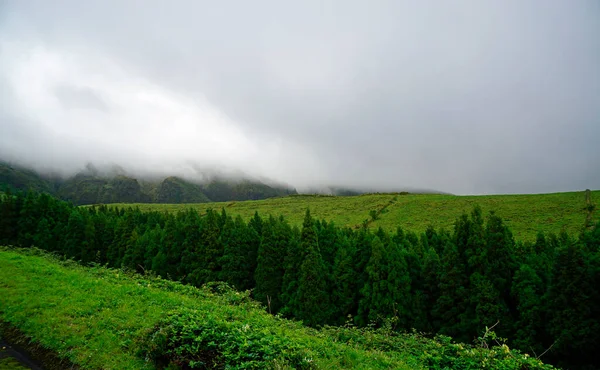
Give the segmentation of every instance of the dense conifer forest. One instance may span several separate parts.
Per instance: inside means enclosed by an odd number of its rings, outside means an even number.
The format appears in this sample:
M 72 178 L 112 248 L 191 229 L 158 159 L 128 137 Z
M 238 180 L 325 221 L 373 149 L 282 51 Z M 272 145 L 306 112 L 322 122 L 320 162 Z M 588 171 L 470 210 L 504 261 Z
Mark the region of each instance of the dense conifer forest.
M 161 276 L 197 286 L 216 281 L 223 281 L 239 290 L 247 290 L 272 313 L 300 320 L 309 326 L 338 325 L 376 326 L 391 325 L 395 330 L 447 335 L 470 344 L 492 325 L 499 338 L 506 338 L 507 344 L 533 356 L 543 356 L 543 361 L 572 369 L 597 368 L 600 364 L 595 353 L 600 337 L 600 230 L 591 226 L 579 235 L 557 234 L 539 234 L 535 242 L 516 241 L 502 219 L 493 213 L 485 214 L 477 207 L 457 219 L 453 230 L 430 229 L 419 235 L 399 228 L 393 233 L 380 230 L 340 228 L 333 223 L 314 219 L 307 209 L 302 227 L 290 226 L 284 218 L 254 216 L 249 222 L 228 215 L 225 210 L 207 210 L 204 214 L 192 209 L 174 214 L 103 207 L 77 207 L 46 194 L 9 192 L 0 196 L 0 245 L 35 246 L 82 262 L 128 268 L 140 272 L 152 271 Z

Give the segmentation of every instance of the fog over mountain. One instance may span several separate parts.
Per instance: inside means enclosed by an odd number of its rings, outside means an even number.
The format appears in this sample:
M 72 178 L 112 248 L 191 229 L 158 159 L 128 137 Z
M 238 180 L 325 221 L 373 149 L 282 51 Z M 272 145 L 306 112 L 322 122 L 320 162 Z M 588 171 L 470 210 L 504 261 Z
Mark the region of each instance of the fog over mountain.
M 207 168 L 282 181 L 300 190 L 329 185 L 370 188 L 426 188 L 461 194 L 545 192 L 600 188 L 600 2 L 593 0 L 569 1 L 540 1 L 536 0 L 424 2 L 404 1 L 304 1 L 295 3 L 274 1 L 23 1 L 0 1 L 0 159 L 65 173 L 78 171 L 90 161 L 98 166 L 120 165 L 125 171 L 142 174 L 179 174 Z

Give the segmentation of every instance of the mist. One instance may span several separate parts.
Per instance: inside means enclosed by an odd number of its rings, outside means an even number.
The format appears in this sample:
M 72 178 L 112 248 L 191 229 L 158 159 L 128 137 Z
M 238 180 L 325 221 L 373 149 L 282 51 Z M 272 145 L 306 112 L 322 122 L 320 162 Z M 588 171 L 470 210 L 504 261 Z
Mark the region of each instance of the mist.
M 88 162 L 100 166 L 118 165 L 135 174 L 194 174 L 205 169 L 271 179 L 293 185 L 299 190 L 327 185 L 384 189 L 426 188 L 459 194 L 526 193 L 600 189 L 600 4 L 596 1 L 413 2 L 307 1 L 291 5 L 275 1 L 172 2 L 156 1 L 31 1 L 0 2 L 0 159 L 66 174 L 83 169 Z

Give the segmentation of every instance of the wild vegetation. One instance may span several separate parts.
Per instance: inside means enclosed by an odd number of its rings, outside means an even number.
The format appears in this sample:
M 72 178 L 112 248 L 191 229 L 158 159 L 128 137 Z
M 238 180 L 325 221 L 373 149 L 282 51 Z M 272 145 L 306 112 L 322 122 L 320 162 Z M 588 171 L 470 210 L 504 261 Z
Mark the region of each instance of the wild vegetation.
M 284 216 L 292 226 L 302 226 L 305 212 L 308 207 L 314 217 L 332 222 L 339 226 L 357 229 L 366 224 L 372 230 L 382 227 L 386 232 L 393 232 L 399 226 L 419 234 L 425 232 L 428 227 L 451 229 L 455 221 L 463 212 L 470 212 L 475 205 L 480 206 L 484 215 L 493 209 L 511 230 L 516 240 L 535 241 L 538 233 L 559 233 L 563 230 L 572 236 L 580 233 L 588 215 L 584 192 L 570 192 L 566 193 L 517 195 L 460 196 L 437 194 L 368 194 L 357 196 L 348 196 L 296 195 L 281 198 L 239 202 L 223 202 L 203 204 L 124 204 L 117 207 L 137 207 L 143 211 L 176 212 L 192 208 L 203 214 L 208 208 L 217 209 L 225 208 L 228 214 L 235 216 L 239 215 L 247 222 L 253 217 L 255 212 L 265 216 L 271 215 L 275 217 Z M 591 191 L 591 198 L 600 198 L 600 191 Z
M 366 227 L 357 229 L 336 227 L 333 222 L 315 219 L 306 210 L 302 227 L 291 226 L 283 217 L 260 217 L 257 212 L 247 223 L 239 216 L 234 218 L 225 211 L 208 210 L 202 215 L 193 209 L 172 213 L 102 207 L 78 208 L 45 195 L 6 193 L 0 205 L 0 244 L 27 247 L 32 245 L 83 262 L 153 273 L 199 287 L 208 283 L 223 281 L 240 291 L 251 290 L 253 298 L 262 303 L 268 312 L 300 320 L 312 327 L 352 323 L 360 328 L 390 327 L 393 332 L 412 331 L 450 336 L 461 342 L 472 344 L 486 327 L 494 327 L 495 339 L 508 338 L 506 343 L 535 357 L 545 352 L 544 359 L 569 368 L 598 367 L 594 349 L 600 338 L 600 293 L 596 288 L 600 274 L 600 229 L 588 226 L 579 236 L 562 232 L 558 235 L 539 233 L 534 242 L 517 241 L 499 216 L 493 212 L 486 215 L 477 207 L 457 218 L 452 231 L 430 227 L 420 234 L 398 228 L 391 233 L 379 228 L 373 231 Z
M 109 368 L 121 369 L 188 368 L 237 368 L 362 369 L 477 369 L 483 366 L 508 369 L 548 369 L 552 367 L 495 342 L 489 334 L 474 346 L 454 343 L 449 337 L 440 336 L 431 340 L 417 333 L 401 334 L 386 326 L 381 328 L 329 327 L 318 330 L 269 314 L 249 297 L 249 292 L 238 292 L 221 283 L 207 285 L 199 289 L 151 276 L 132 275 L 130 271 L 119 269 L 107 269 L 96 265 L 86 268 L 70 261 L 62 261 L 36 249 L 22 250 L 0 249 L 0 295 L 0 318 L 22 330 L 32 340 L 54 351 L 65 359 L 86 369 Z

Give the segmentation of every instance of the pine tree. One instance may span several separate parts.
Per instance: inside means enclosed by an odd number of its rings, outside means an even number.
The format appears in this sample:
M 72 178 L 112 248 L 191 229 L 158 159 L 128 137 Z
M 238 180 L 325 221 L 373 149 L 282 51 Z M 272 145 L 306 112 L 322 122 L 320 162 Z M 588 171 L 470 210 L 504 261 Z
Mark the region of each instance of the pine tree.
M 317 237 L 319 242 L 319 248 L 324 261 L 330 274 L 333 268 L 334 260 L 337 251 L 338 245 L 338 230 L 333 222 L 329 222 L 323 221 L 320 228 L 318 229 L 318 233 Z
M 98 250 L 96 258 L 96 262 L 101 263 L 107 263 L 107 251 L 113 243 L 115 234 L 114 229 L 114 218 L 112 214 L 108 214 L 103 208 L 93 217 L 96 238 L 95 243 Z
M 551 283 L 547 295 L 547 311 L 549 315 L 547 325 L 547 330 L 556 341 L 552 355 L 560 358 L 559 365 L 563 364 L 573 368 L 584 365 L 599 364 L 597 358 L 594 354 L 597 344 L 600 340 L 600 318 L 598 314 L 597 302 L 598 294 L 597 290 L 598 274 L 597 256 L 586 253 L 585 247 L 578 242 L 563 235 L 560 239 L 563 246 L 558 249 L 552 273 Z
M 263 223 L 262 219 L 259 215 L 258 212 L 255 212 L 253 217 L 252 218 L 249 222 L 248 226 L 253 228 L 257 233 L 260 236 L 262 236 L 262 227 Z
M 18 223 L 20 211 L 20 194 L 13 194 L 9 189 L 6 193 L 0 196 L 0 244 L 5 245 L 13 245 L 17 243 L 18 229 Z
M 299 283 L 297 295 L 297 300 L 295 316 L 310 326 L 322 325 L 326 323 L 331 313 L 331 309 L 326 278 L 327 274 L 327 269 L 319 251 L 317 236 L 310 213 L 307 209 L 303 226 L 301 238 L 301 245 L 306 255 L 300 267 L 299 276 Z
M 441 323 L 440 332 L 442 334 L 451 336 L 460 341 L 470 341 L 471 338 L 463 324 L 464 316 L 467 312 L 467 307 L 469 294 L 468 287 L 468 277 L 466 271 L 465 261 L 461 256 L 458 247 L 454 241 L 448 239 L 444 241 L 444 247 L 443 252 L 440 257 L 439 288 L 439 296 L 433 310 L 433 315 L 436 319 L 436 321 Z
M 95 224 L 90 216 L 89 212 L 84 212 L 84 220 L 85 224 L 84 233 L 84 237 L 85 241 L 82 246 L 81 257 L 82 262 L 92 262 L 96 260 L 97 251 L 98 251 L 95 243 L 96 237 L 95 232 L 96 234 Z
M 148 247 L 150 231 L 147 229 L 142 232 L 138 232 L 135 228 L 131 235 L 127 250 L 124 255 L 123 261 L 123 265 L 139 273 L 143 273 L 145 271 L 144 262 L 144 258 L 146 250 Z
M 223 267 L 221 275 L 221 279 L 237 289 L 242 290 L 251 289 L 254 285 L 253 271 L 249 259 L 250 251 L 256 243 L 258 239 L 258 235 L 255 229 L 247 226 L 239 215 L 231 225 L 227 221 L 226 228 L 232 228 L 229 240 L 223 241 L 224 245 L 224 251 L 221 263 Z
M 305 253 L 302 249 L 300 241 L 300 232 L 297 228 L 293 228 L 289 242 L 286 249 L 286 256 L 284 262 L 284 268 L 285 270 L 282 283 L 282 296 L 281 298 L 283 307 L 280 313 L 284 316 L 288 317 L 292 317 L 297 310 L 297 295 L 299 283 L 299 270 L 304 258 Z
M 442 323 L 438 321 L 433 313 L 436 303 L 440 296 L 439 289 L 439 281 L 438 274 L 440 270 L 440 259 L 434 247 L 430 246 L 426 251 L 423 260 L 423 266 L 421 270 L 421 275 L 420 279 L 422 283 L 422 300 L 424 304 L 424 308 L 425 322 L 421 322 L 420 325 L 415 325 L 415 328 L 423 332 L 427 332 L 431 333 L 438 332 Z
M 46 217 L 42 217 L 37 226 L 34 234 L 33 235 L 33 243 L 36 247 L 48 250 L 52 250 L 51 246 L 52 242 L 52 236 L 50 223 Z
M 160 242 L 163 236 L 163 230 L 160 224 L 156 224 L 152 230 L 146 232 L 145 236 L 147 239 L 147 246 L 144 252 L 144 261 L 143 265 L 145 270 L 153 270 L 153 260 L 159 252 L 160 246 Z
M 521 264 L 520 268 L 515 274 L 513 279 L 511 292 L 517 307 L 518 317 L 514 327 L 515 328 L 513 336 L 515 347 L 528 352 L 532 350 L 536 353 L 542 353 L 544 350 L 543 345 L 544 339 L 547 335 L 544 330 L 543 320 L 544 316 L 543 307 L 544 303 L 542 299 L 545 292 L 545 287 L 542 280 L 534 269 L 527 264 Z
M 380 238 L 376 236 L 373 240 L 371 246 L 372 254 L 366 267 L 367 279 L 361 291 L 357 320 L 358 324 L 362 326 L 372 323 L 381 324 L 384 319 L 396 317 L 401 320 L 400 325 L 406 325 L 409 314 L 409 305 L 410 279 L 407 265 L 401 250 L 394 244 L 386 248 Z
M 73 209 L 69 218 L 66 230 L 66 239 L 64 249 L 66 256 L 80 261 L 84 243 L 86 243 L 85 234 L 86 222 L 81 212 L 77 209 Z
M 254 274 L 256 285 L 254 296 L 257 300 L 268 306 L 270 312 L 277 313 L 280 309 L 282 305 L 281 299 L 284 271 L 284 263 L 287 250 L 286 249 L 290 236 L 289 227 L 282 221 L 278 221 L 271 217 L 270 220 L 263 225 L 263 237 L 258 251 L 257 266 L 256 270 Z
M 221 268 L 220 262 L 223 255 L 223 245 L 220 239 L 219 220 L 220 216 L 211 210 L 208 210 L 206 215 L 203 220 L 200 233 L 200 238 L 202 245 L 202 249 L 198 257 L 198 265 L 188 276 L 188 281 L 198 286 L 208 282 L 216 281 L 219 279 Z
M 40 217 L 41 219 L 40 211 L 37 205 L 37 196 L 30 191 L 25 198 L 22 206 L 18 215 L 18 244 L 23 247 L 31 247 L 34 241 L 34 236 Z
M 356 270 L 356 246 L 346 236 L 340 243 L 334 260 L 333 275 L 332 279 L 334 288 L 332 295 L 332 300 L 333 306 L 337 308 L 337 312 L 334 316 L 334 320 L 336 324 L 342 325 L 348 320 L 349 316 L 356 316 L 358 309 L 358 274 Z

